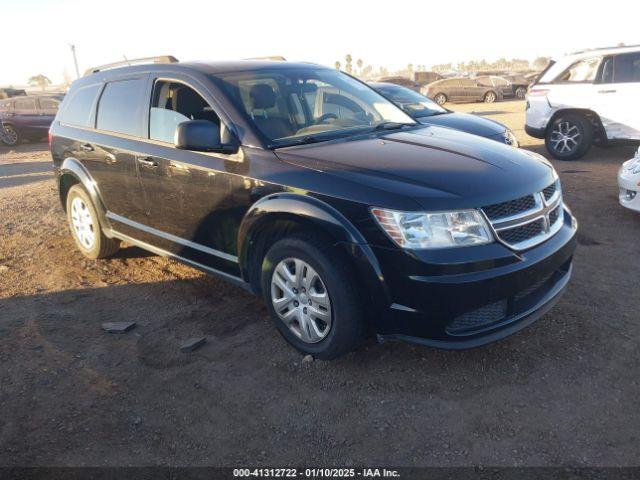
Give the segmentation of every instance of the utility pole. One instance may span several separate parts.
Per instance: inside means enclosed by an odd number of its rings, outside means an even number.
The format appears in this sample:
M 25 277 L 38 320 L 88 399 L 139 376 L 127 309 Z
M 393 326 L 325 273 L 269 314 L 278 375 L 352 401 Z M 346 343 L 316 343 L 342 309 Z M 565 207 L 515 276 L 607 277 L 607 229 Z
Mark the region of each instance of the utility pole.
M 74 61 L 77 78 L 81 77 L 80 76 L 79 70 L 76 53 L 75 45 L 71 44 L 68 46 L 70 46 L 72 53 Z

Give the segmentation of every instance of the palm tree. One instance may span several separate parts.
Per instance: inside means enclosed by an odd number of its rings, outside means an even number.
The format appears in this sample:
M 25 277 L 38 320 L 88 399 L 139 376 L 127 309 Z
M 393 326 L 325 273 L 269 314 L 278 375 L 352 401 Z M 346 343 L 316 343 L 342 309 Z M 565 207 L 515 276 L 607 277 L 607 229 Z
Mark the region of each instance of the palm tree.
M 334 63 L 336 69 L 340 71 L 341 65 L 340 61 L 335 61 L 335 65 Z
M 31 85 L 36 85 L 40 87 L 42 91 L 45 91 L 47 85 L 49 85 L 52 83 L 50 79 L 44 75 L 40 74 L 36 75 L 29 78 L 28 83 Z
M 345 56 L 346 68 L 347 73 L 351 73 L 352 71 L 352 57 L 349 53 Z

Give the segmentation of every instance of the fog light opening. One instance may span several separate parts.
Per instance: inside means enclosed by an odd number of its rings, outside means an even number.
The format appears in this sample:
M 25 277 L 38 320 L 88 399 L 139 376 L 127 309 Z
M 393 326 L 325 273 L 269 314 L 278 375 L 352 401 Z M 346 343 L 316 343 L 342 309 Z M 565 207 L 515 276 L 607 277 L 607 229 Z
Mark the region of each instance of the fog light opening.
M 625 196 L 625 200 L 628 201 L 629 201 L 633 200 L 636 196 L 637 192 L 632 190 L 626 190 Z

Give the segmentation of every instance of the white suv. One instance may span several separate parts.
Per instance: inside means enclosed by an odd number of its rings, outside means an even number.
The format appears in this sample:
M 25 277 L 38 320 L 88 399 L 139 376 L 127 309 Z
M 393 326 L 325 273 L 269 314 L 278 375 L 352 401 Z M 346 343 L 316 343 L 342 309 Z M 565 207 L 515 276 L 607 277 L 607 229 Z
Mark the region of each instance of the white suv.
M 566 56 L 550 64 L 537 81 L 530 88 L 527 99 L 525 131 L 535 138 L 544 138 L 547 149 L 556 159 L 571 160 L 582 157 L 594 143 L 602 145 L 615 141 L 638 143 L 640 137 L 640 46 L 592 50 Z

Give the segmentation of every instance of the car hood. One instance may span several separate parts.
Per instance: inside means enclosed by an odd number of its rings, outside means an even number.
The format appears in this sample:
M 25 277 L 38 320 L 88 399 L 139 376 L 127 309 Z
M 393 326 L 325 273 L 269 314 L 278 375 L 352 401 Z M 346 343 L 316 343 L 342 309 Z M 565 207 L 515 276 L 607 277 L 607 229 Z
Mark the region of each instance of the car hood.
M 422 124 L 429 125 L 437 125 L 452 128 L 473 134 L 485 137 L 495 137 L 505 132 L 507 129 L 504 125 L 498 122 L 475 115 L 463 113 L 452 112 L 445 114 L 440 114 L 416 119 Z
M 537 154 L 514 148 L 484 138 L 447 128 L 429 126 L 379 135 L 368 135 L 314 144 L 277 149 L 276 155 L 285 162 L 331 174 L 373 188 L 414 199 L 422 206 L 429 209 L 470 208 L 491 204 L 517 198 L 543 189 L 554 181 L 555 173 L 550 165 Z

